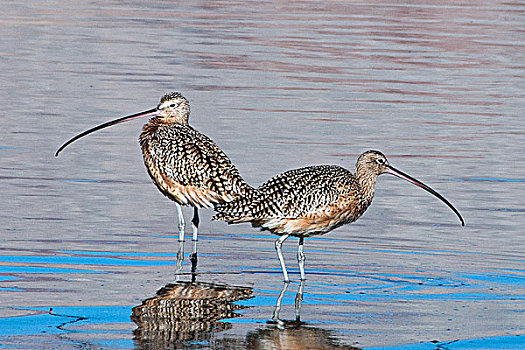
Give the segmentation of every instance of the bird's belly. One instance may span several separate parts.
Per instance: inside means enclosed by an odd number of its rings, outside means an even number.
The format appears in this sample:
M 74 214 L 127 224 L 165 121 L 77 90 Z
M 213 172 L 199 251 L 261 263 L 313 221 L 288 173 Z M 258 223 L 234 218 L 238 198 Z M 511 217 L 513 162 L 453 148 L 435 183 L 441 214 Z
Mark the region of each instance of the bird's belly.
M 272 233 L 280 235 L 289 234 L 293 236 L 301 236 L 306 237 L 314 235 L 325 234 L 338 227 L 356 220 L 357 219 L 348 213 L 342 213 L 339 215 L 334 215 L 330 216 L 324 215 L 311 215 L 295 218 L 271 218 L 267 220 L 260 226 L 264 229 L 270 230 Z

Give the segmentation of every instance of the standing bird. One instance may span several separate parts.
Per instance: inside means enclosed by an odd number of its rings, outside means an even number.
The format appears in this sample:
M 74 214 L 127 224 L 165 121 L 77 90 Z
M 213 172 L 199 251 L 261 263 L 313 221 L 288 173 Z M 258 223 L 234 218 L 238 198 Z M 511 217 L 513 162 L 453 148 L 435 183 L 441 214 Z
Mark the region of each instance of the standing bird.
M 197 240 L 199 221 L 198 208 L 211 207 L 218 204 L 231 201 L 240 195 L 247 196 L 254 189 L 246 183 L 228 157 L 211 139 L 197 131 L 188 124 L 190 109 L 188 100 L 177 91 L 163 96 L 156 108 L 151 109 L 104 123 L 83 132 L 64 143 L 56 152 L 55 157 L 67 146 L 78 139 L 98 130 L 121 123 L 143 117 L 152 117 L 143 127 L 139 140 L 145 165 L 152 180 L 161 193 L 176 203 L 178 217 L 179 241 L 183 242 L 185 225 L 181 205 L 188 205 L 194 207 L 194 213 L 192 221 L 193 235 L 193 241 Z
M 373 200 L 376 177 L 387 172 L 408 181 L 435 195 L 454 211 L 464 226 L 464 221 L 457 209 L 441 195 L 431 188 L 418 180 L 392 167 L 382 152 L 370 150 L 361 154 L 357 161 L 355 175 L 345 168 L 332 165 L 310 166 L 285 172 L 272 178 L 248 195 L 216 207 L 217 213 L 212 220 L 224 220 L 230 224 L 250 222 L 255 226 L 282 237 L 276 240 L 275 245 L 283 272 L 285 283 L 289 280 L 281 248 L 284 241 L 290 236 L 299 237 L 299 245 L 297 255 L 301 276 L 301 280 L 305 280 L 303 245 L 305 237 L 326 233 L 342 225 L 356 221 L 366 210 Z

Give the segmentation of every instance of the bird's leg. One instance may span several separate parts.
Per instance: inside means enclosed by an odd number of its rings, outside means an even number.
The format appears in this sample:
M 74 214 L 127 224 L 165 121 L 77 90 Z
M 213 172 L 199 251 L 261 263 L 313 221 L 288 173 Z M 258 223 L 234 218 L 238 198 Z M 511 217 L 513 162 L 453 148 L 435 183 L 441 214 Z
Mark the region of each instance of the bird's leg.
M 286 292 L 290 282 L 289 281 L 285 281 L 283 285 L 282 289 L 276 303 L 272 318 L 273 321 L 276 322 L 279 328 L 283 328 L 284 323 L 283 322 L 279 317 L 280 312 L 281 308 L 282 300 Z
M 182 274 L 182 265 L 184 258 L 184 241 L 179 241 L 179 246 L 177 254 L 176 270 L 175 273 L 176 277 L 176 281 L 178 282 L 181 274 Z
M 304 237 L 300 237 L 299 240 L 299 244 L 297 254 L 297 258 L 299 266 L 301 278 L 301 282 L 302 281 L 306 280 L 305 275 L 304 267 L 305 257 L 303 251 Z
M 194 206 L 194 213 L 192 221 L 193 236 L 192 240 L 193 244 L 193 250 L 191 256 L 190 254 L 190 259 L 192 263 L 192 270 L 194 266 L 196 270 L 197 260 L 197 245 L 198 233 L 199 219 L 198 208 Z
M 197 241 L 198 237 L 198 229 L 200 221 L 199 219 L 198 208 L 196 207 L 194 207 L 194 213 L 192 221 L 193 238 L 193 241 Z
M 179 241 L 184 241 L 184 235 L 185 225 L 184 218 L 181 205 L 177 203 L 176 204 L 177 211 L 178 217 L 178 221 L 179 237 Z
M 303 298 L 303 293 L 305 280 L 303 279 L 302 278 L 295 300 L 295 305 L 296 321 L 299 322 L 300 322 L 300 318 L 301 306 Z
M 282 252 L 282 245 L 285 240 L 289 237 L 289 234 L 285 234 L 278 239 L 276 240 L 275 245 L 278 257 L 279 258 L 283 273 L 285 283 L 290 281 L 288 275 L 284 260 L 284 258 Z
M 193 253 L 191 258 L 190 256 L 191 266 L 191 282 L 194 283 L 196 282 L 196 276 L 197 262 L 197 258 L 196 251 L 194 256 Z

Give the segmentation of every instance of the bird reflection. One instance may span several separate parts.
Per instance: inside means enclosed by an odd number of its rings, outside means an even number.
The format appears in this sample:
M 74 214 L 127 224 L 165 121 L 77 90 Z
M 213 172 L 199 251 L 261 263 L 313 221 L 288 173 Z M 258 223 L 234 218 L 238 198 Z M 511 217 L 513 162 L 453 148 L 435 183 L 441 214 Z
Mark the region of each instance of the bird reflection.
M 251 332 L 247 335 L 245 349 L 262 350 L 278 349 L 297 350 L 302 350 L 306 349 L 313 350 L 360 350 L 358 348 L 340 343 L 332 332 L 328 330 L 307 325 L 300 322 L 293 321 L 286 324 L 285 328 L 270 327 L 261 329 Z
M 351 350 L 358 350 L 358 348 L 341 343 L 332 331 L 312 326 L 301 321 L 300 317 L 304 286 L 303 280 L 298 288 L 295 300 L 295 320 L 284 320 L 280 318 L 281 305 L 290 283 L 285 281 L 276 303 L 272 318 L 265 327 L 248 332 L 245 338 L 216 336 L 221 332 L 232 328 L 232 324 L 220 320 L 238 317 L 237 311 L 246 307 L 234 304 L 235 301 L 253 298 L 252 288 L 200 282 L 177 282 L 171 283 L 160 289 L 154 297 L 144 300 L 141 305 L 133 308 L 131 319 L 139 327 L 133 332 L 136 348 L 147 350 L 200 348 L 204 346 L 213 349 L 242 349 L 259 350 L 282 349 L 297 350 L 301 349 L 322 350 L 342 349 Z
M 159 290 L 154 297 L 144 300 L 141 305 L 133 308 L 131 319 L 138 327 L 134 332 L 134 341 L 139 349 L 168 349 L 185 348 L 189 343 L 200 342 L 209 342 L 213 334 L 232 328 L 231 323 L 219 321 L 223 319 L 234 318 L 240 316 L 236 311 L 246 307 L 234 304 L 236 301 L 248 299 L 253 297 L 252 288 L 231 286 L 200 282 L 175 282 L 167 285 Z
M 182 269 L 183 271 L 184 251 L 184 241 L 179 241 L 176 264 L 175 275 L 175 281 L 178 282 L 183 274 Z M 196 242 L 198 241 L 194 241 L 192 254 L 190 255 L 191 269 L 191 277 L 193 284 L 196 280 L 197 268 L 197 247 Z
M 295 320 L 284 320 L 280 318 L 281 305 L 290 283 L 284 282 L 281 292 L 277 300 L 271 321 L 268 322 L 271 326 L 248 333 L 246 340 L 246 349 L 262 350 L 271 349 L 282 349 L 297 350 L 301 349 L 320 350 L 345 349 L 350 350 L 358 350 L 360 349 L 349 345 L 341 344 L 336 338 L 332 331 L 311 326 L 306 323 L 301 321 L 300 317 L 302 300 L 303 300 L 304 280 L 302 280 L 299 286 L 295 299 Z

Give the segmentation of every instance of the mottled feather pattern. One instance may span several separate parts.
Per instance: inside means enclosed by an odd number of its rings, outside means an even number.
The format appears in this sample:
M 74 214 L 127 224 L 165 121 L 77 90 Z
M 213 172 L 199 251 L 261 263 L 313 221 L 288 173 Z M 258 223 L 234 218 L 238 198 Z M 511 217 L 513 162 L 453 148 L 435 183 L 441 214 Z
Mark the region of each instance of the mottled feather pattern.
M 277 234 L 308 235 L 324 233 L 344 224 L 355 221 L 366 209 L 372 198 L 373 194 L 368 198 L 362 198 L 359 189 L 359 185 L 351 171 L 338 166 L 322 165 L 302 168 L 288 171 L 272 178 L 260 186 L 247 197 L 241 197 L 229 203 L 222 204 L 217 207 L 218 214 L 213 219 L 218 220 L 224 220 L 230 223 L 248 222 Z
M 183 95 L 179 92 L 173 92 L 165 94 L 161 97 L 159 105 L 167 101 L 174 99 L 185 99 Z
M 372 202 L 376 180 L 379 175 L 388 173 L 406 180 L 438 197 L 454 211 L 464 225 L 464 221 L 459 212 L 443 197 L 433 189 L 390 165 L 384 155 L 380 151 L 369 150 L 359 156 L 356 163 L 355 174 L 339 166 L 312 166 L 288 171 L 272 178 L 249 194 L 231 202 L 216 206 L 217 213 L 212 219 L 225 221 L 230 224 L 248 222 L 255 226 L 281 236 L 275 243 L 275 246 L 283 272 L 284 279 L 287 283 L 289 279 L 282 252 L 282 244 L 290 236 L 300 237 L 297 255 L 301 279 L 305 280 L 303 246 L 305 237 L 323 234 L 343 225 L 356 221 L 366 210 Z
M 145 164 L 152 179 L 165 195 L 180 204 L 187 204 L 199 207 L 211 207 L 218 203 L 227 202 L 232 200 L 239 195 L 246 195 L 253 190 L 242 178 L 236 168 L 222 150 L 209 138 L 188 125 L 172 123 L 166 123 L 154 118 L 144 126 L 140 139 Z

